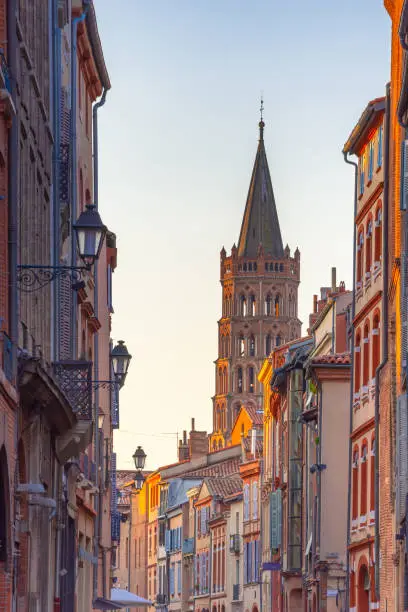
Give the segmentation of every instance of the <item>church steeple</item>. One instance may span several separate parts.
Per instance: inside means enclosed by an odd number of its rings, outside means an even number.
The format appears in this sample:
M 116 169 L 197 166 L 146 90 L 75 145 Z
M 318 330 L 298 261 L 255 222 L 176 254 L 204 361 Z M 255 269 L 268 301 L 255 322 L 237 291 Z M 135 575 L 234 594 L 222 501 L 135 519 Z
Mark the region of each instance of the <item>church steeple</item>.
M 259 245 L 262 244 L 266 256 L 280 258 L 284 256 L 283 246 L 273 189 L 265 149 L 263 136 L 265 124 L 263 120 L 263 100 L 261 106 L 261 119 L 259 123 L 259 142 L 250 184 L 238 245 L 238 256 L 256 257 Z

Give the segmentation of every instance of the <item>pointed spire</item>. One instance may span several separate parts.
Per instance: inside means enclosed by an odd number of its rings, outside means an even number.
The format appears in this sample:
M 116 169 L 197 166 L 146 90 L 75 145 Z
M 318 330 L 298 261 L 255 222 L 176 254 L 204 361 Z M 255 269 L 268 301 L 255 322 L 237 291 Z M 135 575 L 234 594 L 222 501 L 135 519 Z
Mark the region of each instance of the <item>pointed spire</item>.
M 261 119 L 259 123 L 260 133 L 258 147 L 253 170 L 238 244 L 238 255 L 256 258 L 258 250 L 258 246 L 262 244 L 265 255 L 280 258 L 284 258 L 284 253 L 282 240 L 273 189 L 267 161 L 263 137 L 265 124 L 263 120 L 263 99 L 261 99 Z

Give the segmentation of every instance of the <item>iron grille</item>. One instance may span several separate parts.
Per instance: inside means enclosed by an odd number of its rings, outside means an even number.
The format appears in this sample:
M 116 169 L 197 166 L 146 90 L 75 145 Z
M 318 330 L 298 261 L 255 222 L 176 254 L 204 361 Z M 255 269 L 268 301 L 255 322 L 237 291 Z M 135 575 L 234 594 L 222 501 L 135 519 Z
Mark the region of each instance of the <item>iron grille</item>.
M 238 584 L 234 584 L 233 587 L 233 601 L 239 601 L 240 597 L 240 585 Z
M 70 402 L 73 410 L 79 419 L 86 420 L 92 420 L 92 362 L 86 361 L 65 360 L 54 363 L 54 372 L 61 388 Z
M 60 200 L 62 202 L 69 202 L 70 170 L 70 148 L 69 144 L 65 144 L 61 143 L 60 148 L 60 176 L 59 174 Z

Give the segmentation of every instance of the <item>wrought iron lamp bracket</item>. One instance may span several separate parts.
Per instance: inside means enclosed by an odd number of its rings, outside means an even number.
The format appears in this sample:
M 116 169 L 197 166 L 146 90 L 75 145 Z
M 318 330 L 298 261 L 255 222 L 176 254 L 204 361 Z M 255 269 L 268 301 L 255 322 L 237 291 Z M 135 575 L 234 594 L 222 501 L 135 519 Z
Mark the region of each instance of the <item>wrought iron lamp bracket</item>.
M 85 272 L 89 272 L 92 267 L 87 265 L 81 266 L 63 266 L 27 265 L 18 265 L 17 282 L 20 290 L 24 292 L 29 293 L 36 291 L 46 286 L 58 278 L 67 278 L 71 280 L 73 284 L 79 282 Z
M 119 389 L 120 385 L 119 381 L 115 380 L 96 381 L 92 380 L 91 382 L 92 388 L 94 391 L 98 389 L 108 389 L 114 390 L 117 388 Z

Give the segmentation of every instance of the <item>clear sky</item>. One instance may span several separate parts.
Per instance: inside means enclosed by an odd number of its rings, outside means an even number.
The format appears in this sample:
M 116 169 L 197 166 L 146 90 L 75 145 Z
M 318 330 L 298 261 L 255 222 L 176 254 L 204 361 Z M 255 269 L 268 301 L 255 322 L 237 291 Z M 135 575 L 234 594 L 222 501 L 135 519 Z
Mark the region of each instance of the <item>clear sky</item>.
M 353 186 L 352 168 L 344 164 L 341 148 L 369 99 L 383 95 L 389 78 L 390 24 L 381 0 L 290 0 L 120 0 L 95 0 L 99 29 L 113 87 L 100 114 L 100 205 L 104 221 L 118 237 L 118 267 L 114 277 L 114 303 L 113 338 L 125 340 L 134 360 L 120 399 L 121 432 L 114 435 L 119 467 L 132 469 L 131 455 L 138 444 L 142 444 L 148 456 L 146 467 L 151 469 L 176 460 L 176 433 L 190 428 L 190 418 L 195 415 L 197 428 L 211 430 L 211 400 L 214 390 L 214 360 L 217 355 L 217 320 L 220 314 L 219 253 L 224 244 L 228 252 L 238 236 L 257 145 L 260 97 L 263 91 L 265 108 L 265 140 L 284 244 L 301 250 L 300 316 L 305 331 L 314 293 L 330 282 L 330 267 L 337 266 L 339 280 L 351 281 Z

